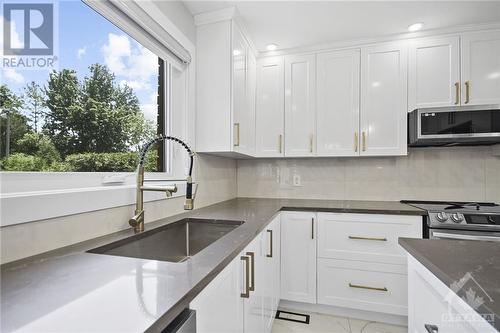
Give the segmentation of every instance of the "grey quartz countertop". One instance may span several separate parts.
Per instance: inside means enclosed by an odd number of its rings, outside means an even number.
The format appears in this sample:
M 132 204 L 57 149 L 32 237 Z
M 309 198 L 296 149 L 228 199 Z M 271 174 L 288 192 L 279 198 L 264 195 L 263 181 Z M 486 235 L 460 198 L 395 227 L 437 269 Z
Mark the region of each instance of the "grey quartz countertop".
M 175 263 L 87 253 L 86 251 L 133 235 L 132 230 L 126 230 L 1 266 L 1 331 L 61 332 L 78 331 L 92 332 L 99 331 L 135 332 L 156 331 L 167 326 L 226 265 L 237 256 L 280 210 L 309 210 L 313 211 L 411 215 L 424 215 L 424 211 L 396 202 L 263 199 L 238 198 L 146 224 L 148 230 L 188 217 L 222 219 L 246 221 L 243 225 L 218 240 L 187 261 L 180 263 Z
M 399 243 L 403 248 L 447 286 L 451 289 L 451 285 L 470 274 L 476 283 L 467 284 L 467 288 L 462 288 L 455 292 L 464 299 L 470 287 L 478 295 L 482 295 L 484 303 L 475 310 L 481 314 L 495 314 L 493 326 L 500 331 L 500 243 L 496 242 L 431 239 L 420 239 L 400 238 Z

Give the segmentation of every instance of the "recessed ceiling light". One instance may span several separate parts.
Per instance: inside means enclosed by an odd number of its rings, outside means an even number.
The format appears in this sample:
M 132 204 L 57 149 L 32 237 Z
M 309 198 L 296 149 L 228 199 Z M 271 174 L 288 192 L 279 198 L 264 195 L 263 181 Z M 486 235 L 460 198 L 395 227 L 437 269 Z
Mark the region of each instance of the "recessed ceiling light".
M 267 50 L 269 51 L 273 51 L 277 49 L 278 45 L 273 43 L 269 44 L 266 47 Z
M 237 49 L 233 50 L 233 55 L 235 56 L 239 56 L 241 53 L 241 51 Z
M 423 23 L 421 22 L 417 22 L 419 23 L 415 23 L 409 26 L 408 25 L 408 30 L 411 32 L 417 31 L 423 28 Z

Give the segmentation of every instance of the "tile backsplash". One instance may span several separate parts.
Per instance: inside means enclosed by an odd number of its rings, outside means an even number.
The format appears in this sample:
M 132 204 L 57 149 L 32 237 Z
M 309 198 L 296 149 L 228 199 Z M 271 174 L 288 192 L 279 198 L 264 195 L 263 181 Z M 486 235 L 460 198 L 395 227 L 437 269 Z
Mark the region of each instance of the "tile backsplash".
M 265 159 L 239 160 L 237 172 L 238 186 L 238 196 L 243 197 L 334 199 L 367 200 L 393 200 L 410 199 L 433 200 L 490 201 L 500 202 L 500 157 L 493 154 L 490 146 L 478 147 L 428 148 L 410 149 L 408 156 L 394 157 L 323 158 L 305 159 Z

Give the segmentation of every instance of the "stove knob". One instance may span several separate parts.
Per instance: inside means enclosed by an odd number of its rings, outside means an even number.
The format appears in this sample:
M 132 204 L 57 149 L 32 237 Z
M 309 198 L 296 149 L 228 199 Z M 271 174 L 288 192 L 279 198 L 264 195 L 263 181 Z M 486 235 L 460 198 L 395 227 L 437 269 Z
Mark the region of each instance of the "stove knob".
M 461 223 L 459 222 L 463 221 L 463 216 L 461 214 L 455 213 L 451 215 L 451 217 L 452 221 L 456 223 Z
M 439 212 L 438 214 L 437 212 L 436 219 L 440 222 L 444 222 L 448 220 L 448 214 L 445 212 Z

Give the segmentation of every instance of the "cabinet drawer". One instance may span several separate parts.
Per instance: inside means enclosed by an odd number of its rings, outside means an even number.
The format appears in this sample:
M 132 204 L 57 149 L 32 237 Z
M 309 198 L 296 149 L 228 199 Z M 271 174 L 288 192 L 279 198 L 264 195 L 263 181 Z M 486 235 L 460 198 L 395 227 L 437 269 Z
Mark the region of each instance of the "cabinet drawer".
M 319 213 L 318 218 L 318 256 L 321 258 L 344 259 L 396 264 L 406 264 L 406 259 L 404 251 L 398 244 L 398 237 L 422 238 L 422 218 L 418 216 L 381 215 L 334 213 Z
M 407 315 L 407 282 L 406 267 L 400 265 L 396 265 L 373 263 L 361 263 L 347 260 L 325 259 L 318 259 L 318 294 L 317 298 L 319 304 L 329 305 L 352 308 L 356 309 L 402 315 Z

